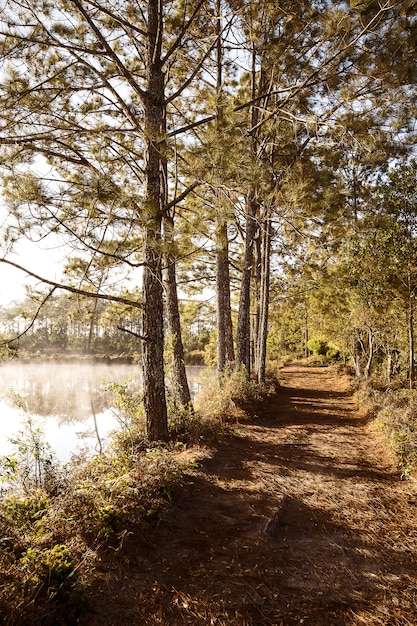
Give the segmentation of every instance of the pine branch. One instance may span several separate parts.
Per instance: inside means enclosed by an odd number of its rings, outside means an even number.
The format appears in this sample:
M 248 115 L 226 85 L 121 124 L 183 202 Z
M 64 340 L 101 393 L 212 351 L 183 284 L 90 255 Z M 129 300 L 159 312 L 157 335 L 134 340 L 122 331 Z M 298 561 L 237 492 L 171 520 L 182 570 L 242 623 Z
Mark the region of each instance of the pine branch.
M 166 99 L 166 104 L 169 104 L 182 94 L 182 92 L 190 85 L 201 69 L 204 63 L 217 44 L 217 38 L 204 54 L 193 71 L 187 79 L 181 86 L 179 89 Z
M 169 137 L 173 137 L 179 134 L 183 133 L 210 122 L 216 120 L 217 116 L 217 114 L 213 114 L 209 116 L 180 128 L 173 131 L 172 131 L 166 135 Z
M 115 21 L 124 28 L 132 31 L 144 37 L 147 35 L 145 31 L 136 26 L 132 23 L 124 19 L 120 14 L 115 12 L 115 10 L 109 10 L 102 4 L 100 4 L 91 0 L 87 0 L 91 6 L 112 18 Z
M 201 8 L 206 1 L 207 0 L 200 0 L 195 9 L 193 13 L 187 23 L 185 23 L 180 33 L 177 38 L 161 61 L 162 65 L 165 65 L 174 52 L 179 48 L 182 42 L 183 38 L 191 26 L 198 14 Z
M 125 332 L 145 342 L 147 341 L 147 338 L 144 336 L 134 332 L 129 329 L 125 328 L 121 326 L 117 326 L 117 329 L 121 331 Z
M 118 302 L 136 308 L 142 308 L 142 304 L 132 300 L 118 296 L 91 292 L 57 282 L 38 275 L 27 268 L 5 258 L 0 259 L 0 263 L 4 263 L 24 272 L 29 276 L 37 280 L 46 285 L 50 285 L 55 289 L 59 289 L 90 298 L 114 302 Z
M 196 181 L 190 185 L 178 196 L 168 203 L 166 205 L 164 208 L 164 211 L 167 212 L 172 208 L 178 204 L 190 193 L 198 186 L 201 184 L 199 181 Z
M 56 289 L 54 286 L 50 291 L 44 298 L 38 307 L 29 325 L 20 333 L 9 340 L 0 342 L 0 345 L 6 345 L 14 341 L 18 341 L 22 337 L 34 326 L 35 322 L 39 315 L 43 307 L 46 303 L 52 296 Z
M 146 96 L 146 93 L 137 83 L 133 78 L 132 74 L 127 69 L 124 63 L 119 58 L 108 43 L 107 39 L 97 26 L 89 14 L 84 8 L 79 0 L 70 0 L 70 2 L 76 6 L 79 11 L 83 16 L 96 36 L 98 40 L 106 51 L 109 56 L 113 60 L 120 71 L 135 92 L 140 95 L 143 100 Z

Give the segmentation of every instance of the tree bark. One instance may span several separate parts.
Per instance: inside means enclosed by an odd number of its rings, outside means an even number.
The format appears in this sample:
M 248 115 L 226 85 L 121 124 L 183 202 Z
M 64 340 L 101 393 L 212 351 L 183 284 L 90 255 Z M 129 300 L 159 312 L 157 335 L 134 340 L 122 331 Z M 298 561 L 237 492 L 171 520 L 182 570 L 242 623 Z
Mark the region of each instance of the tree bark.
M 370 375 L 373 360 L 374 356 L 374 337 L 373 333 L 371 329 L 368 329 L 368 356 L 366 364 L 364 370 L 364 376 L 368 379 Z
M 254 345 L 252 361 L 254 369 L 257 372 L 259 368 L 259 340 L 261 311 L 261 293 L 262 271 L 262 245 L 261 228 L 259 228 L 257 233 L 255 236 L 255 258 L 254 263 L 255 267 L 254 286 L 255 309 L 253 323 L 253 347 Z
M 168 324 L 172 340 L 174 380 L 176 388 L 175 392 L 180 402 L 183 407 L 192 409 L 192 402 L 186 372 L 184 356 L 178 300 L 175 257 L 173 253 L 168 252 L 165 285 L 166 291 Z M 166 246 L 168 250 L 172 249 L 173 239 L 173 228 L 174 224 L 171 216 L 166 215 L 164 219 L 164 238 Z
M 161 227 L 165 194 L 164 166 L 166 137 L 165 132 L 165 81 L 161 60 L 161 44 L 163 28 L 162 0 L 148 0 L 148 23 L 146 57 L 146 73 L 147 89 L 143 99 L 144 113 L 145 156 L 144 177 L 145 181 L 144 200 L 144 243 L 143 302 L 143 334 L 144 338 L 143 359 L 144 404 L 147 436 L 150 441 L 168 440 L 167 408 L 165 391 L 164 362 L 163 304 Z
M 219 372 L 224 371 L 234 360 L 233 332 L 231 312 L 228 231 L 227 221 L 223 214 L 220 189 L 216 189 L 217 216 L 216 223 L 216 283 L 217 305 L 217 367 Z M 221 0 L 216 0 L 216 32 L 217 36 L 216 57 L 217 85 L 216 83 L 217 109 L 216 127 L 219 134 L 223 123 L 223 106 L 222 102 L 223 94 L 223 44 L 221 34 Z
M 270 257 L 272 229 L 271 218 L 267 210 L 262 237 L 262 268 L 261 281 L 260 304 L 259 332 L 258 339 L 258 352 L 257 377 L 259 383 L 264 383 L 266 375 L 266 346 L 268 330 L 269 297 L 270 277 Z
M 253 273 L 254 247 L 257 225 L 256 218 L 258 207 L 256 190 L 252 189 L 249 193 L 246 205 L 246 223 L 245 242 L 244 261 L 239 304 L 237 336 L 237 347 L 236 364 L 237 368 L 244 366 L 249 378 L 251 370 L 251 322 L 250 318 L 251 306 L 251 281 Z M 259 86 L 257 79 L 257 58 L 255 44 L 252 51 L 251 80 L 251 98 L 254 102 L 258 93 L 263 87 L 263 72 L 260 73 Z M 259 105 L 250 107 L 251 128 L 255 128 L 259 120 Z M 252 157 L 257 158 L 258 142 L 258 132 L 253 132 L 251 142 Z
M 254 253 L 253 255 L 254 242 L 256 231 L 256 216 L 257 204 L 252 194 L 247 203 L 245 245 L 243 271 L 241 283 L 237 330 L 236 365 L 237 369 L 243 365 L 249 378 L 251 369 L 251 325 L 250 321 L 251 301 L 251 282 Z
M 412 389 L 414 385 L 415 376 L 414 341 L 414 295 L 410 282 L 409 287 L 409 300 L 408 323 L 409 352 L 409 388 Z
M 231 314 L 230 285 L 228 235 L 228 231 L 226 221 L 219 219 L 217 227 L 216 268 L 217 315 L 217 365 L 219 373 L 224 371 L 234 360 L 233 332 Z

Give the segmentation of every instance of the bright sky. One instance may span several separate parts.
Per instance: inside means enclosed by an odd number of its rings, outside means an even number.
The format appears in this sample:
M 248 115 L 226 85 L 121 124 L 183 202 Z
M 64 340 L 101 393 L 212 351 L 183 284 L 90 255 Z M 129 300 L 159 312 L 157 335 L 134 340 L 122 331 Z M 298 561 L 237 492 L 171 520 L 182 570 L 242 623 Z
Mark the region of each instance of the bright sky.
M 7 258 L 12 261 L 43 277 L 53 280 L 59 280 L 61 272 L 61 267 L 59 261 L 62 256 L 62 250 L 52 249 L 43 249 L 35 245 L 28 242 L 22 242 L 17 245 L 17 253 L 9 254 Z M 0 305 L 7 305 L 14 301 L 19 301 L 24 299 L 26 294 L 25 285 L 42 288 L 38 281 L 30 277 L 26 273 L 4 263 L 0 263 Z
M 8 254 L 6 258 L 25 268 L 41 277 L 58 283 L 62 282 L 62 269 L 71 254 L 71 249 L 62 245 L 53 246 L 39 245 L 26 241 L 22 241 L 17 244 L 13 254 Z M 48 291 L 48 285 L 30 276 L 25 272 L 17 269 L 7 264 L 0 262 L 0 306 L 6 306 L 15 301 L 22 301 L 26 295 L 25 285 L 44 291 Z M 123 270 L 113 275 L 113 282 L 109 283 L 108 287 L 111 291 L 119 288 L 121 284 L 132 291 L 141 284 L 142 273 L 140 268 L 128 276 Z

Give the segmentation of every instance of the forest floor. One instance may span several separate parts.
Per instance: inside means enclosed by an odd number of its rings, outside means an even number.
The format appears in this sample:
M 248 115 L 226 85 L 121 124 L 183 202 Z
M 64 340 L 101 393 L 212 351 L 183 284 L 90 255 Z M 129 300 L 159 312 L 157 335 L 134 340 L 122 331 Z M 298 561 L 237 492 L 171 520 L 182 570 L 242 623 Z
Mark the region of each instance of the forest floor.
M 290 364 L 281 371 L 279 392 L 256 407 L 256 415 L 233 427 L 232 436 L 226 439 L 191 472 L 189 484 L 181 488 L 157 525 L 142 538 L 131 537 L 123 549 L 126 556 L 107 564 L 93 592 L 96 612 L 85 622 L 88 626 L 178 625 L 259 626 L 304 624 L 313 626 L 372 625 L 417 625 L 417 488 L 414 480 L 403 481 L 379 434 L 365 416 L 358 411 L 349 388 L 349 379 L 330 368 L 302 367 Z

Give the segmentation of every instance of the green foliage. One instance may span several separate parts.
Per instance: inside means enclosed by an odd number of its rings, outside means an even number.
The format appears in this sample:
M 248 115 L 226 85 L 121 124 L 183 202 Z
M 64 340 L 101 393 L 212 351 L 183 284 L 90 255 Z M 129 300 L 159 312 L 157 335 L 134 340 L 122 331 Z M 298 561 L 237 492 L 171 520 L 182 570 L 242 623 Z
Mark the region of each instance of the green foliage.
M 328 352 L 329 348 L 327 341 L 324 340 L 317 337 L 312 337 L 308 342 L 308 346 L 311 351 L 316 355 L 319 356 L 326 356 L 327 352 Z
M 194 455 L 181 446 L 124 450 L 115 441 L 110 454 L 99 455 L 84 465 L 68 468 L 66 482 L 57 493 L 51 495 L 39 490 L 23 496 L 10 490 L 3 496 L 0 506 L 0 579 L 7 580 L 7 585 L 0 586 L 0 606 L 7 606 L 10 616 L 18 608 L 19 619 L 27 619 L 27 623 L 36 623 L 29 616 L 47 614 L 58 621 L 58 612 L 65 609 L 75 621 L 85 607 L 87 585 L 94 581 L 94 570 L 101 553 L 111 546 L 114 551 L 122 551 L 125 538 L 131 533 L 142 532 L 144 525 L 153 523 L 173 497 L 176 486 L 184 481 L 184 472 L 195 464 Z
M 59 603 L 66 600 L 76 582 L 75 567 L 74 559 L 67 547 L 61 544 L 57 544 L 50 548 L 41 549 L 37 548 L 29 548 L 20 559 L 18 564 L 25 574 L 24 583 L 25 593 L 31 596 L 35 596 L 44 595 L 55 602 Z
M 136 449 L 141 449 L 145 438 L 145 424 L 142 392 L 135 389 L 134 380 L 127 380 L 122 383 L 111 382 L 103 384 L 102 388 L 104 392 L 110 392 L 112 399 L 112 411 L 118 422 L 121 428 L 120 432 L 114 435 L 114 440 L 118 446 L 122 447 L 132 452 Z
M 213 308 L 205 302 L 196 300 L 190 300 L 181 304 L 181 312 L 182 335 L 187 364 L 193 364 L 200 365 L 207 364 L 210 359 L 209 355 L 212 349 L 213 341 L 215 347 Z
M 140 326 L 140 315 L 136 309 L 125 305 L 96 302 L 84 297 L 76 297 L 64 293 L 53 296 L 37 311 L 44 294 L 33 292 L 22 301 L 0 308 L 0 323 L 5 340 L 9 339 L 10 343 L 2 347 L 2 357 L 6 358 L 12 354 L 12 349 L 17 350 L 19 356 L 39 354 L 45 357 L 55 354 L 63 355 L 76 353 L 80 355 L 87 353 L 97 355 L 101 354 L 114 355 L 127 354 L 131 360 L 139 352 L 141 347 L 138 338 L 119 329 L 124 328 L 137 333 Z M 13 338 L 19 335 L 23 329 L 29 327 L 36 314 L 36 322 L 17 342 L 13 343 Z M 133 291 L 130 296 L 139 300 L 139 295 Z
M 29 496 L 24 497 L 16 495 L 12 493 L 2 502 L 1 506 L 4 519 L 23 528 L 27 527 L 30 528 L 35 526 L 45 515 L 51 502 L 50 497 L 46 492 L 40 490 L 32 492 Z
M 14 452 L 8 455 L 0 456 L 0 462 L 1 482 L 27 494 L 35 490 L 47 487 L 55 470 L 55 463 L 54 454 L 50 446 L 45 440 L 44 432 L 38 421 L 28 413 L 24 398 L 12 390 L 11 394 L 15 404 L 25 415 L 21 428 L 16 435 L 9 439 L 14 448 Z
M 120 532 L 123 528 L 123 515 L 121 509 L 111 503 L 98 508 L 94 515 L 96 523 L 96 527 L 101 535 L 102 533 L 105 537 L 109 537 Z
M 321 338 L 317 337 L 312 337 L 308 342 L 308 348 L 312 351 L 315 356 L 325 357 L 332 360 L 338 360 L 340 357 L 340 352 L 338 348 L 333 344 Z

